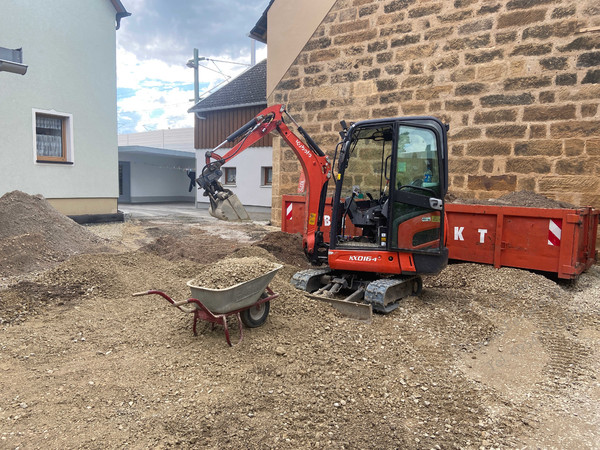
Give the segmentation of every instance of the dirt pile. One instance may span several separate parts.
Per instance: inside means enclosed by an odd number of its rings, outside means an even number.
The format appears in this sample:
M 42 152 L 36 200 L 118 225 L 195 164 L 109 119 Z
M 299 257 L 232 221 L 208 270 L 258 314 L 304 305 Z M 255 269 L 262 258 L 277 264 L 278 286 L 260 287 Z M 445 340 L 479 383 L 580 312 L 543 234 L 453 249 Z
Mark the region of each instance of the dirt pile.
M 32 196 L 17 190 L 4 195 L 0 199 L 0 276 L 16 275 L 46 268 L 75 254 L 102 250 L 103 240 L 91 233 L 83 227 L 54 209 L 42 196 Z
M 223 289 L 245 282 L 255 279 L 271 271 L 278 266 L 260 257 L 243 257 L 241 258 L 226 258 L 213 265 L 208 265 L 193 279 L 191 283 L 196 286 L 212 289 Z
M 577 207 L 568 203 L 552 199 L 530 191 L 519 191 L 506 194 L 498 198 L 492 199 L 467 199 L 459 198 L 449 192 L 445 200 L 450 203 L 467 204 L 498 205 L 507 206 L 528 207 L 550 209 L 575 209 Z
M 137 251 L 118 254 L 78 255 L 31 280 L 0 292 L 1 297 L 37 311 L 0 327 L 0 415 L 2 446 L 9 448 L 99 448 L 132 446 L 143 448 L 482 448 L 596 448 L 599 436 L 600 402 L 597 375 L 600 371 L 599 266 L 595 266 L 574 285 L 558 284 L 531 272 L 472 264 L 450 265 L 441 275 L 425 278 L 422 296 L 407 298 L 388 316 L 375 315 L 370 325 L 343 318 L 327 304 L 310 299 L 289 284 L 290 272 L 299 268 L 289 265 L 278 272 L 269 287 L 281 295 L 271 302 L 271 312 L 264 326 L 244 330 L 244 341 L 231 349 L 226 345 L 222 328 L 200 322 L 197 337 L 191 331 L 192 315 L 178 311 L 158 296 L 131 297 L 131 292 L 160 289 L 178 301 L 190 297 L 186 282 L 198 274 L 198 263 L 176 256 L 172 261 L 146 252 Z M 279 259 L 260 246 L 246 244 L 228 257 Z M 206 260 L 218 261 L 221 248 L 208 246 L 202 254 Z M 159 228 L 148 231 L 154 236 L 176 235 Z M 235 319 L 230 325 L 233 341 L 238 340 Z
M 309 264 L 303 250 L 302 243 L 302 236 L 299 234 L 292 234 L 279 231 L 266 234 L 260 241 L 253 244 L 266 250 L 283 263 L 299 267 L 308 267 Z

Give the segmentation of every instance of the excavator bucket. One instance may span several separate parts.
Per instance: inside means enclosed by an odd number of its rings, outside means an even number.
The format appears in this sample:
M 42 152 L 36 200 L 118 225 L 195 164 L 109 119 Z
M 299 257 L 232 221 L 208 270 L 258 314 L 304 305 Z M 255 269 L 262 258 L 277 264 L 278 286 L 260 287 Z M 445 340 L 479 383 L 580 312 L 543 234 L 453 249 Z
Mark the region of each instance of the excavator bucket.
M 233 192 L 229 191 L 230 192 L 221 192 L 214 196 L 210 196 L 210 202 L 209 213 L 214 217 L 220 220 L 231 221 L 239 221 L 250 220 L 249 215 L 237 196 Z

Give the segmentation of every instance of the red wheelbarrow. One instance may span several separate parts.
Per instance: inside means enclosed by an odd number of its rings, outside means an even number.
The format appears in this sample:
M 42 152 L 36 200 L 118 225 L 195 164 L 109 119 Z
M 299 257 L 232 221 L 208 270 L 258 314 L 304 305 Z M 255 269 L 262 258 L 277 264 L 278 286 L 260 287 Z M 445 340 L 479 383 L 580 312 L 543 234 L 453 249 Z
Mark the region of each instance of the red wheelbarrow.
M 133 294 L 133 296 L 154 295 L 160 295 L 180 311 L 193 314 L 193 333 L 197 336 L 197 321 L 202 320 L 214 324 L 218 324 L 223 326 L 227 343 L 232 346 L 227 320 L 228 316 L 237 316 L 239 331 L 239 343 L 243 338 L 243 324 L 250 328 L 255 328 L 264 324 L 270 311 L 270 301 L 280 295 L 272 291 L 268 285 L 283 266 L 278 264 L 274 269 L 259 277 L 224 289 L 212 289 L 200 286 L 195 286 L 190 280 L 187 284 L 191 290 L 192 298 L 183 301 L 177 302 L 165 293 L 158 290 L 150 290 Z

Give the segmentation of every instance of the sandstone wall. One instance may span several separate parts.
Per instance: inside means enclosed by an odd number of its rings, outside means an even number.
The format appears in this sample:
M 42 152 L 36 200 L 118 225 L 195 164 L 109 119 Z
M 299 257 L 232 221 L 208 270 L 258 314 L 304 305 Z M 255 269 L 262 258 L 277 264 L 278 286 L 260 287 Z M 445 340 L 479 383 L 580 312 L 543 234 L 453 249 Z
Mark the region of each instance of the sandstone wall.
M 435 115 L 450 124 L 450 192 L 462 197 L 491 198 L 516 190 L 532 190 L 546 196 L 580 205 L 600 206 L 600 2 L 589 0 L 457 0 L 453 1 L 403 0 L 338 0 L 270 96 L 269 103 L 286 103 L 289 110 L 326 152 L 332 154 L 338 140 L 339 120 L 356 121 L 364 119 L 406 115 Z M 273 222 L 279 224 L 281 216 L 280 194 L 296 193 L 300 168 L 292 152 L 274 142 Z M 269 45 L 285 45 L 285 38 L 278 44 L 272 39 Z

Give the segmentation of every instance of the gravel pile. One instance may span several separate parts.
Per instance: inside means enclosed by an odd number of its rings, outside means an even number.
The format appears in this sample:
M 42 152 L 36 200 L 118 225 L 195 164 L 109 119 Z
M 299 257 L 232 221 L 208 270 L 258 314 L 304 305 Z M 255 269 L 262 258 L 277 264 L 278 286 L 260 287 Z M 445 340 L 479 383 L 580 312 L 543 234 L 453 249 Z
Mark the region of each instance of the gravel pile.
M 192 284 L 199 287 L 214 289 L 223 289 L 245 282 L 255 279 L 269 272 L 278 266 L 271 262 L 258 257 L 243 257 L 241 258 L 227 258 L 222 260 L 215 264 L 205 266 L 203 270 L 192 280 Z

